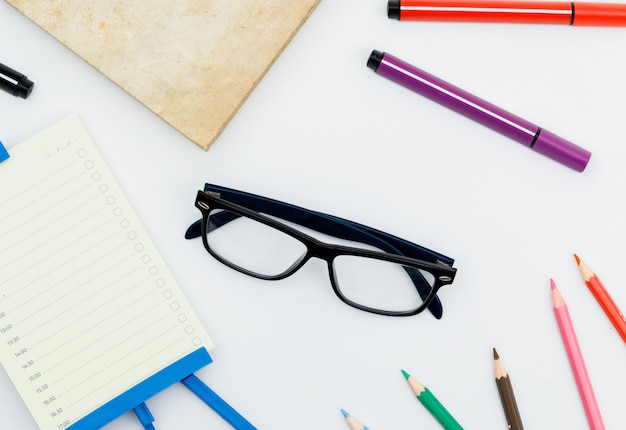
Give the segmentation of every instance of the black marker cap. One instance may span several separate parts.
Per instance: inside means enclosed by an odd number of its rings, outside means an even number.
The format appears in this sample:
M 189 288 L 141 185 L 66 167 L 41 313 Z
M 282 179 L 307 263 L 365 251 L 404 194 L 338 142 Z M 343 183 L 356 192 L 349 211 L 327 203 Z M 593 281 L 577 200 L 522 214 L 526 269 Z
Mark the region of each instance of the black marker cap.
M 373 50 L 368 59 L 367 63 L 367 67 L 375 71 L 377 70 L 382 61 L 384 53 L 380 51 L 376 50 Z
M 388 1 L 387 10 L 388 18 L 400 20 L 400 0 L 390 0 Z
M 26 99 L 32 91 L 34 83 L 31 81 L 24 75 L 0 63 L 0 89 L 1 89 L 17 97 L 20 97 Z

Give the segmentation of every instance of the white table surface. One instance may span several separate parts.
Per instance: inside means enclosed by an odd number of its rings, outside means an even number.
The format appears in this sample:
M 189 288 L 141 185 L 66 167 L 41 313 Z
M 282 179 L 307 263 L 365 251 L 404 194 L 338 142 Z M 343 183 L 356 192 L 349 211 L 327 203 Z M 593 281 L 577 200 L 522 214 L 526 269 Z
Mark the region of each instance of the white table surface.
M 528 429 L 586 429 L 587 422 L 551 307 L 549 279 L 554 278 L 567 302 L 607 429 L 626 428 L 626 414 L 621 393 L 626 383 L 626 347 L 583 283 L 572 255 L 577 252 L 599 275 L 617 303 L 626 308 L 623 270 L 626 233 L 626 120 L 626 29 L 528 25 L 427 23 L 398 22 L 387 19 L 385 0 L 323 0 L 211 149 L 203 151 L 10 6 L 0 1 L 0 61 L 26 74 L 36 85 L 27 101 L 0 93 L 0 138 L 8 149 L 72 112 L 79 115 L 213 339 L 213 363 L 197 374 L 260 429 L 348 429 L 339 408 L 345 408 L 372 429 L 441 428 L 411 393 L 399 370 L 405 369 L 423 382 L 466 429 L 505 429 L 506 423 L 494 380 L 492 347 L 496 347 L 511 376 L 523 422 Z M 272 283 L 249 278 L 223 266 L 205 252 L 200 240 L 186 241 L 182 233 L 200 215 L 193 205 L 196 191 L 207 181 L 252 192 L 361 222 L 421 244 L 456 259 L 457 280 L 440 291 L 445 313 L 440 321 L 425 313 L 405 319 L 373 315 L 347 307 L 332 293 L 323 262 L 313 261 L 290 279 Z M 594 152 L 586 172 L 578 173 L 374 74 L 365 64 L 372 49 L 390 52 Z M 174 386 L 149 401 L 157 429 L 224 429 L 231 428 L 181 386 Z M 0 371 L 0 416 L 7 427 L 26 430 L 37 428 L 5 373 Z M 107 426 L 108 430 L 141 428 L 129 413 Z

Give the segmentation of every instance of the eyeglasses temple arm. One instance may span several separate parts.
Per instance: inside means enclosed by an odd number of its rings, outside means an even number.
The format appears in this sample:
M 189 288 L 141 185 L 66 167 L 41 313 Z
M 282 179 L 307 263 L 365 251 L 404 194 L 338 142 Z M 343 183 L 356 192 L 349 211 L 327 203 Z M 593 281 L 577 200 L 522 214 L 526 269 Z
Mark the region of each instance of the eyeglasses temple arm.
M 338 238 L 352 240 L 377 247 L 388 252 L 399 254 L 435 263 L 442 263 L 452 267 L 454 259 L 403 239 L 373 228 L 355 222 L 268 198 L 206 183 L 205 190 L 220 193 L 224 199 L 256 211 L 262 212 Z

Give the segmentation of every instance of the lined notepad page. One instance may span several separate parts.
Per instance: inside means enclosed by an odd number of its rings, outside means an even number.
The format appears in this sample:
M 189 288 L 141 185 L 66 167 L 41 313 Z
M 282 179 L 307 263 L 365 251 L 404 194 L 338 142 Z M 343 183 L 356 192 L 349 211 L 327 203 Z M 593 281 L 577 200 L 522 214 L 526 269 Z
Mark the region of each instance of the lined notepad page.
M 210 350 L 212 343 L 77 117 L 71 116 L 10 150 L 11 157 L 0 164 L 0 361 L 41 429 L 57 429 L 68 428 L 77 421 L 166 367 L 202 347 Z

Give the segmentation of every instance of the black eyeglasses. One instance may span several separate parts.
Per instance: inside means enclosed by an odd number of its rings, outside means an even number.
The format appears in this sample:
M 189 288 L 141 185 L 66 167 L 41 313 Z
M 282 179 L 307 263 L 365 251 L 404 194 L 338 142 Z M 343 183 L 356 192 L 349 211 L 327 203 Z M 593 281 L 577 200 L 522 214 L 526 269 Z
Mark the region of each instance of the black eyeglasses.
M 202 212 L 202 218 L 190 226 L 184 236 L 188 239 L 202 236 L 205 249 L 220 262 L 242 273 L 265 280 L 278 280 L 292 275 L 313 256 L 327 261 L 332 289 L 344 303 L 364 311 L 391 316 L 407 316 L 417 314 L 427 308 L 437 318 L 441 318 L 443 310 L 437 292 L 442 286 L 453 283 L 456 272 L 453 259 L 390 234 L 344 219 L 263 197 L 207 183 L 203 191 L 198 191 L 195 206 Z M 293 224 L 333 237 L 376 248 L 377 250 L 325 243 L 295 228 Z

